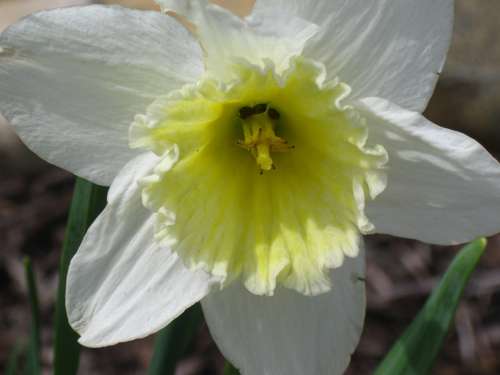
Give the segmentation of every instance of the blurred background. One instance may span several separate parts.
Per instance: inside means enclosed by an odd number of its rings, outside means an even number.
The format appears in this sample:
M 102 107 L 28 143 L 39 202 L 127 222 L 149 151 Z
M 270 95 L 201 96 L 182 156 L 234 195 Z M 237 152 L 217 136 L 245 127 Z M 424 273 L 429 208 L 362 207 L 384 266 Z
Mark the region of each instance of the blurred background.
M 16 343 L 29 335 L 30 317 L 22 260 L 27 254 L 32 258 L 39 288 L 42 317 L 42 357 L 44 373 L 50 374 L 52 359 L 52 330 L 59 258 L 74 180 L 71 175 L 40 160 L 26 149 L 8 127 L 5 120 L 0 118 L 0 372 L 5 368 L 8 354 Z M 455 33 L 448 61 L 426 115 L 440 125 L 467 133 L 481 142 L 498 158 L 500 154 L 500 41 L 500 2 L 496 0 L 457 0 Z M 368 375 L 415 315 L 457 251 L 455 247 L 438 247 L 412 241 L 385 236 L 369 237 L 371 245 L 367 263 L 368 310 L 364 334 L 347 374 Z M 500 237 L 490 238 L 489 247 L 467 289 L 449 336 L 433 373 L 440 375 L 487 375 L 500 374 L 500 247 Z M 79 374 L 114 375 L 145 374 L 152 352 L 153 337 L 99 350 L 83 349 Z M 206 327 L 201 327 L 189 353 L 179 364 L 176 375 L 220 374 L 224 361 L 211 339 Z M 0 31 L 21 17 L 40 9 L 99 2 L 80 0 L 0 0 Z M 157 9 L 152 0 L 109 0 L 100 3 L 115 3 L 143 9 Z

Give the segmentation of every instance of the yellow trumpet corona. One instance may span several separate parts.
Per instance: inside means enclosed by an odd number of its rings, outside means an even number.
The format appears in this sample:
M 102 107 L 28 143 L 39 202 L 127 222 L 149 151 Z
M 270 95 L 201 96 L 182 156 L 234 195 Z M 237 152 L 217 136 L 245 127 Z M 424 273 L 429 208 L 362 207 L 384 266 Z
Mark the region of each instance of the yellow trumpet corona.
M 350 107 L 342 103 L 350 91 L 348 86 L 337 81 L 323 86 L 321 65 L 297 57 L 286 71 L 278 74 L 273 66 L 260 67 L 244 63 L 234 64 L 231 81 L 220 82 L 209 77 L 155 102 L 146 115 L 137 116 L 130 133 L 131 145 L 152 150 L 165 159 L 152 174 L 143 180 L 143 203 L 157 214 L 156 239 L 167 243 L 191 268 L 202 268 L 223 280 L 223 285 L 241 276 L 248 290 L 255 294 L 272 295 L 278 282 L 305 294 L 320 294 L 331 288 L 327 269 L 341 266 L 344 256 L 358 255 L 360 232 L 365 233 L 373 229 L 363 213 L 365 199 L 372 199 L 385 188 L 384 164 L 388 161 L 385 151 L 381 146 L 368 147 L 364 120 Z

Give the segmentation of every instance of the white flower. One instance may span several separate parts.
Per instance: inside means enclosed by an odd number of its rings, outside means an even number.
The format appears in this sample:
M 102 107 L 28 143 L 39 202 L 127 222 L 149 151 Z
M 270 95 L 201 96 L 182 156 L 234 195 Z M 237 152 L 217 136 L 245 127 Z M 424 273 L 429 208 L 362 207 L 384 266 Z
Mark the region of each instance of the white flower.
M 0 109 L 29 147 L 45 159 L 98 184 L 111 185 L 106 209 L 92 225 L 69 269 L 67 307 L 70 323 L 81 334 L 81 344 L 98 347 L 143 337 L 162 328 L 199 300 L 211 331 L 222 352 L 246 375 L 340 374 L 345 370 L 362 330 L 365 304 L 360 233 L 377 231 L 440 244 L 461 243 L 499 230 L 500 170 L 496 161 L 475 141 L 462 134 L 435 126 L 422 116 L 444 62 L 451 35 L 453 0 L 273 0 L 258 0 L 250 16 L 243 19 L 224 8 L 202 1 L 157 1 L 175 16 L 103 6 L 78 7 L 38 13 L 10 27 L 0 38 Z M 229 5 L 236 10 L 246 1 L 232 0 Z M 177 20 L 190 23 L 190 32 Z

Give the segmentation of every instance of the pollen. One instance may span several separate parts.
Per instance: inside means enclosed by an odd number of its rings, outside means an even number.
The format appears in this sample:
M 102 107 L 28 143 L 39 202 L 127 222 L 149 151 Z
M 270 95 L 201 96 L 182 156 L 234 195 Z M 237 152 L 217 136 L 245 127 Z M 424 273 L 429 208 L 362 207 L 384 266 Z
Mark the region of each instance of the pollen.
M 297 57 L 285 71 L 277 71 L 272 65 L 258 66 L 242 61 L 236 62 L 228 78 L 222 81 L 210 76 L 155 101 L 145 114 L 136 116 L 129 133 L 131 147 L 152 151 L 162 159 L 154 171 L 141 182 L 143 203 L 156 217 L 155 239 L 162 245 L 177 253 L 188 267 L 204 270 L 219 279 L 222 288 L 233 282 L 242 282 L 249 291 L 257 295 L 272 295 L 279 285 L 306 295 L 317 295 L 330 289 L 329 270 L 341 266 L 345 257 L 356 257 L 359 251 L 360 235 L 374 230 L 364 213 L 365 203 L 384 190 L 387 155 L 383 148 L 370 143 L 364 120 L 354 109 L 344 103 L 350 92 L 349 86 L 336 80 L 325 82 L 322 65 Z
M 281 152 L 287 152 L 295 148 L 288 144 L 286 140 L 276 135 L 275 131 L 280 115 L 276 109 L 272 108 L 267 109 L 267 105 L 263 104 L 259 104 L 253 107 L 246 106 L 240 109 L 240 117 L 242 121 L 243 139 L 236 142 L 240 147 L 250 152 L 254 158 L 261 171 L 269 171 L 276 168 L 272 158 L 272 153 Z

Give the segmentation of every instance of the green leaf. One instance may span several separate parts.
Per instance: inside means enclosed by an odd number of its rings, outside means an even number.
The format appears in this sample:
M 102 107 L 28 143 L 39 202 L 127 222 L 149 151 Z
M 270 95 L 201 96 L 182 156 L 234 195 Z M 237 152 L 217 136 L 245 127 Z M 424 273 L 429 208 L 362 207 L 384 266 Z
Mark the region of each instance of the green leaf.
M 79 361 L 80 347 L 77 342 L 78 336 L 71 328 L 68 322 L 65 307 L 66 277 L 70 261 L 76 252 L 88 228 L 105 206 L 107 193 L 107 188 L 102 187 L 91 183 L 81 178 L 77 178 L 72 202 L 69 215 L 60 263 L 59 272 L 59 281 L 55 317 L 54 369 L 54 375 L 73 375 L 77 373 Z
M 41 373 L 40 358 L 40 322 L 39 303 L 37 289 L 34 274 L 30 258 L 26 257 L 24 260 L 25 275 L 28 288 L 29 298 L 31 310 L 31 330 L 25 372 L 28 375 L 37 375 Z
M 239 371 L 230 363 L 228 362 L 226 362 L 223 375 L 239 375 Z
M 450 327 L 465 286 L 485 250 L 486 244 L 486 239 L 479 239 L 464 247 L 456 257 L 448 269 L 442 280 L 430 297 L 423 308 L 402 336 L 394 345 L 374 374 L 379 375 L 424 375 L 430 372 Z
M 154 353 L 149 368 L 148 375 L 173 375 L 178 361 L 185 353 L 191 343 L 194 336 L 199 329 L 203 319 L 201 308 L 198 303 L 185 312 L 165 328 L 158 333 L 155 342 Z

